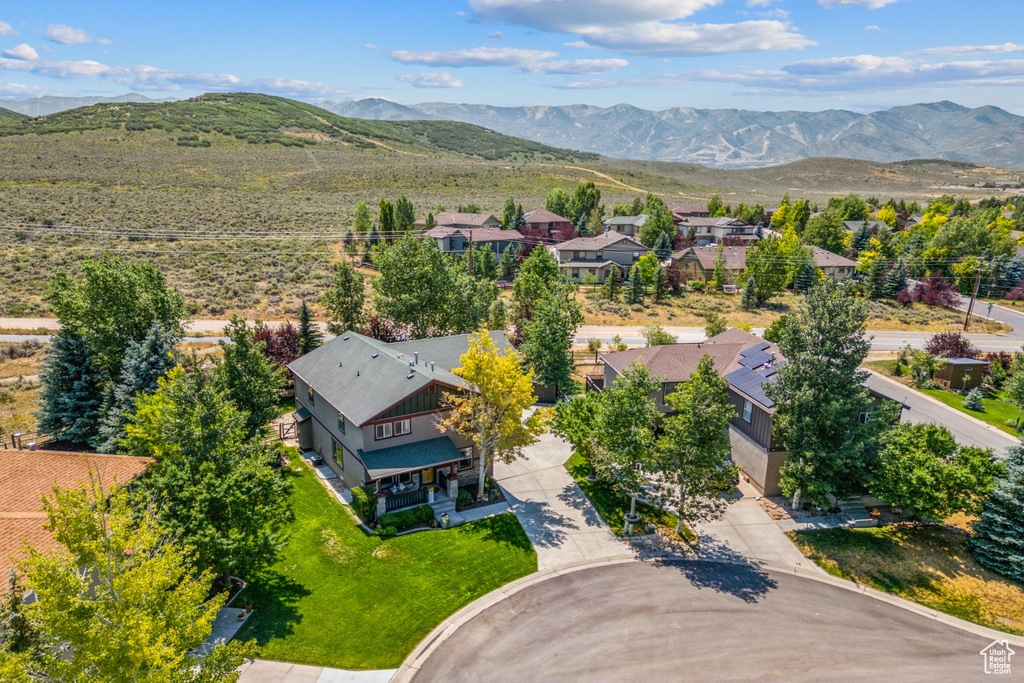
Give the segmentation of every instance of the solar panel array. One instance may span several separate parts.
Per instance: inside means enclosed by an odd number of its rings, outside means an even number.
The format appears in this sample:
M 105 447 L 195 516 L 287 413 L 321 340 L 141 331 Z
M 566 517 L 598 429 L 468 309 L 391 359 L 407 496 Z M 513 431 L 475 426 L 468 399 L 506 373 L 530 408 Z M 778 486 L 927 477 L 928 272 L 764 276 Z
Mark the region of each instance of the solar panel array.
M 780 364 L 774 362 L 774 354 L 768 351 L 770 344 L 764 343 L 742 352 L 739 363 L 742 367 L 728 374 L 726 378 L 734 388 L 761 404 L 769 408 L 774 407 L 774 402 L 765 393 L 763 384 L 776 381 L 775 374 Z

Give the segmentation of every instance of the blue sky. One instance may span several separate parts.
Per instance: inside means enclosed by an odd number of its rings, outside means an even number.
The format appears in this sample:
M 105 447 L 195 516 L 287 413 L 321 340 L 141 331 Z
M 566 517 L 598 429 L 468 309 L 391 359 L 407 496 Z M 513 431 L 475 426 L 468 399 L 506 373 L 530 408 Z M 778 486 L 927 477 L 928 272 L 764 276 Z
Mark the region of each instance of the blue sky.
M 1009 0 L 643 0 L 500 0 L 336 2 L 179 2 L 148 7 L 142 2 L 7 2 L 0 9 L 0 99 L 21 99 L 45 94 L 112 95 L 134 90 L 155 97 L 187 97 L 207 91 L 252 90 L 316 101 L 382 97 L 400 102 L 445 101 L 514 105 L 585 103 L 604 106 L 625 102 L 653 110 L 672 107 L 822 110 L 830 107 L 867 111 L 896 105 L 947 99 L 969 106 L 994 105 L 1024 115 L 1024 41 L 1017 2 Z

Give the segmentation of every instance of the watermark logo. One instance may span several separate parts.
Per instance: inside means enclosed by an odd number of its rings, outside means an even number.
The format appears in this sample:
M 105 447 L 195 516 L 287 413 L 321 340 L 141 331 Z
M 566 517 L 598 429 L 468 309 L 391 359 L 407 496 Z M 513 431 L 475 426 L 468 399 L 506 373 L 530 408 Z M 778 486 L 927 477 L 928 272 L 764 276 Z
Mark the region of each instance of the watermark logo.
M 1011 670 L 1010 658 L 1016 653 L 1008 646 L 1008 641 L 1002 641 L 996 640 L 980 651 L 980 655 L 984 657 L 984 674 L 1009 675 Z

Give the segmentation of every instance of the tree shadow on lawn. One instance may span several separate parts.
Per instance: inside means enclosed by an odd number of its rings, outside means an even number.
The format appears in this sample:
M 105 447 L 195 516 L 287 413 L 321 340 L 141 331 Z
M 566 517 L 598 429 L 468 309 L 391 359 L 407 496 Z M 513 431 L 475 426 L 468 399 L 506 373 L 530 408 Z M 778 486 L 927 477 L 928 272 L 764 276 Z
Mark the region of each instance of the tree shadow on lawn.
M 287 637 L 294 633 L 294 627 L 301 619 L 295 606 L 301 599 L 311 594 L 309 589 L 290 578 L 270 568 L 255 579 L 248 588 L 253 591 L 248 596 L 254 606 L 254 618 L 246 622 L 238 636 L 240 640 L 246 641 L 253 640 L 261 647 L 274 639 Z
M 547 502 L 522 500 L 506 491 L 505 495 L 517 521 L 515 525 L 528 545 L 532 542 L 532 546 L 547 548 L 556 547 L 562 544 L 568 535 L 566 530 L 578 530 L 578 525 L 572 520 L 551 508 Z M 462 529 L 490 520 L 497 520 L 510 515 L 500 515 L 455 528 Z M 494 540 L 509 541 L 499 536 L 494 536 Z M 489 538 L 491 533 L 484 537 Z

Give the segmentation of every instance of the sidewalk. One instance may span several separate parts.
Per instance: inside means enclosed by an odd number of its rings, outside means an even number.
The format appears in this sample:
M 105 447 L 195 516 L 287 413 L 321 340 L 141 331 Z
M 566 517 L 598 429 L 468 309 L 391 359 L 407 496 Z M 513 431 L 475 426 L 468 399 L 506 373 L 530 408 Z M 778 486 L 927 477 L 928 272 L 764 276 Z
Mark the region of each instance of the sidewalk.
M 388 683 L 398 669 L 383 670 L 352 671 L 266 660 L 250 660 L 240 667 L 239 683 Z
M 570 445 L 553 434 L 546 434 L 525 450 L 528 459 L 516 461 L 508 465 L 495 463 L 495 479 L 504 491 L 507 500 L 537 552 L 539 570 L 564 567 L 588 561 L 631 557 L 632 553 L 623 542 L 617 539 L 563 466 L 572 453 Z

